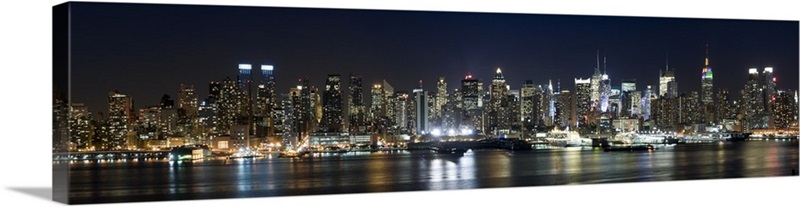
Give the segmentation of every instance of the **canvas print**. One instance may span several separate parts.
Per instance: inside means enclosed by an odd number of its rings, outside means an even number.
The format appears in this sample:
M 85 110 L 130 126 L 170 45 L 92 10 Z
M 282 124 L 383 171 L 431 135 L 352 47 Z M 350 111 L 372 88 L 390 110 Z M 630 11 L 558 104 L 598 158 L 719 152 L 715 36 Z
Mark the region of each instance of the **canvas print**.
M 375 10 L 69 2 L 53 7 L 53 194 L 56 201 L 75 204 L 199 199 L 465 189 L 783 176 L 798 175 L 798 21 L 713 19 Z

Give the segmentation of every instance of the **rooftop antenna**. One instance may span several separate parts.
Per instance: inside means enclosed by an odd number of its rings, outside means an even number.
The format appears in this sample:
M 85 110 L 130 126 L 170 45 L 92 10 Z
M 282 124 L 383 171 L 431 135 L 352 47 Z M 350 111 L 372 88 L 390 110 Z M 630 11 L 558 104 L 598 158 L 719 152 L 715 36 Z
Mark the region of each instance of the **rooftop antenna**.
M 599 73 L 599 68 L 600 64 L 599 57 L 599 50 L 597 50 L 597 56 L 596 54 L 597 58 L 596 56 L 597 65 L 595 69 L 595 73 Z
M 604 69 L 603 74 L 607 74 L 606 71 L 607 73 L 606 62 L 606 54 L 604 53 L 603 65 Z

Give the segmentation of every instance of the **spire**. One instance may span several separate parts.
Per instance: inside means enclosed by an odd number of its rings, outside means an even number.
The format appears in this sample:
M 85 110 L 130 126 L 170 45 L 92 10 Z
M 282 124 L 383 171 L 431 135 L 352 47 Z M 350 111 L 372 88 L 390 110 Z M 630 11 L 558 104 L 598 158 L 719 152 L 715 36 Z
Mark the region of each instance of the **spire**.
M 665 70 L 668 71 L 669 71 L 669 55 L 670 54 L 666 53 L 666 63 Z
M 607 67 L 606 66 L 606 54 L 604 53 L 603 63 L 603 67 L 604 71 L 603 69 L 603 74 L 607 74 L 606 71 Z
M 709 54 L 709 48 L 708 50 L 709 45 L 707 43 L 706 46 L 706 52 L 705 63 L 705 67 L 708 68 L 709 66 L 709 57 L 708 52 Z
M 557 79 L 557 89 L 560 93 L 561 90 L 560 85 L 560 79 Z
M 595 69 L 595 74 L 599 74 L 600 65 L 599 54 L 599 50 L 597 50 L 597 55 L 596 53 L 597 58 L 596 56 L 597 65 Z
M 498 67 L 496 71 L 496 73 L 494 79 L 499 80 L 504 79 L 501 69 Z

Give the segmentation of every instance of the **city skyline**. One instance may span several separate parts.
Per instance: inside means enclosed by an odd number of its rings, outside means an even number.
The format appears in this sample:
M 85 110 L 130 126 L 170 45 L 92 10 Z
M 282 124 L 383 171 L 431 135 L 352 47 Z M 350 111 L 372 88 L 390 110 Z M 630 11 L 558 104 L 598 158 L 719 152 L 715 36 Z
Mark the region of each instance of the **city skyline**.
M 659 71 L 665 68 L 668 53 L 670 68 L 674 68 L 679 92 L 699 91 L 706 44 L 710 47 L 710 65 L 715 71 L 714 91 L 726 87 L 734 98 L 738 97 L 749 68 L 774 67 L 778 89 L 797 89 L 784 83 L 797 82 L 797 49 L 791 46 L 796 44 L 797 25 L 787 21 L 718 20 L 580 16 L 412 12 L 418 17 L 392 18 L 410 12 L 361 10 L 355 13 L 343 13 L 339 10 L 319 9 L 261 8 L 255 13 L 253 8 L 233 7 L 216 7 L 212 10 L 182 10 L 166 12 L 169 6 L 149 5 L 146 12 L 135 9 L 141 5 L 132 5 L 136 12 L 122 11 L 104 13 L 106 19 L 81 19 L 92 15 L 92 11 L 115 11 L 121 9 L 111 4 L 92 4 L 73 8 L 80 11 L 74 18 L 93 24 L 75 24 L 76 42 L 72 75 L 74 82 L 72 90 L 73 101 L 85 103 L 92 112 L 105 111 L 108 91 L 117 90 L 134 98 L 136 108 L 157 104 L 163 93 L 176 98 L 179 83 L 194 85 L 200 99 L 208 96 L 208 82 L 237 77 L 234 68 L 241 63 L 275 65 L 276 93 L 284 94 L 302 78 L 308 78 L 311 86 L 322 87 L 327 74 L 347 75 L 353 73 L 362 76 L 365 86 L 385 80 L 400 90 L 413 90 L 422 79 L 426 91 L 436 91 L 436 82 L 441 75 L 449 82 L 448 93 L 461 86 L 456 83 L 469 73 L 483 82 L 490 81 L 495 68 L 502 68 L 508 77 L 506 83 L 518 90 L 524 81 L 530 79 L 537 85 L 560 81 L 563 89 L 574 91 L 573 78 L 589 78 L 596 66 L 596 53 L 605 57 L 612 86 L 619 86 L 622 79 L 637 79 L 637 89 L 650 85 L 658 89 Z M 311 27 L 324 34 L 328 31 L 349 32 L 354 35 L 326 35 L 302 33 L 306 27 L 281 24 L 289 21 L 269 21 L 252 19 L 261 15 L 287 16 L 301 22 L 313 19 L 329 19 L 324 22 L 310 23 Z M 212 11 L 221 14 L 240 13 L 223 22 L 202 18 L 199 13 Z M 291 34 L 302 35 L 294 41 L 279 41 L 291 38 Z M 744 28 L 765 32 L 735 32 Z M 86 29 L 100 24 L 104 30 Z M 165 30 L 171 26 L 186 27 L 182 29 Z M 114 75 L 121 72 L 132 73 L 124 76 Z M 517 37 L 528 34 L 536 36 L 529 38 Z M 510 25 L 533 25 L 527 28 Z M 709 31 L 699 33 L 698 27 Z M 135 21 L 132 27 L 125 21 Z M 184 19 L 181 14 L 193 17 Z M 366 35 L 366 30 L 376 35 Z M 276 29 L 270 30 L 258 25 Z

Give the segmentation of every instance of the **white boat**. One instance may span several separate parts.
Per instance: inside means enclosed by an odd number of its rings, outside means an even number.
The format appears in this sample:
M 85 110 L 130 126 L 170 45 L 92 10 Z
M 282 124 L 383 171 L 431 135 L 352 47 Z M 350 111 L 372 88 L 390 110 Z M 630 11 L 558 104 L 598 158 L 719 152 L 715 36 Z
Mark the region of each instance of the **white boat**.
M 587 138 L 582 138 L 578 132 L 574 131 L 566 131 L 554 130 L 549 132 L 545 138 L 548 143 L 553 146 L 564 147 L 591 146 L 592 140 Z
M 618 141 L 622 142 L 626 144 L 661 144 L 665 143 L 676 142 L 676 136 L 672 134 L 664 133 L 646 134 L 642 134 L 630 132 L 631 133 L 624 133 L 616 135 L 612 141 Z

